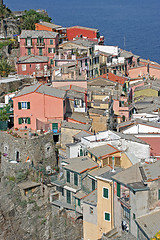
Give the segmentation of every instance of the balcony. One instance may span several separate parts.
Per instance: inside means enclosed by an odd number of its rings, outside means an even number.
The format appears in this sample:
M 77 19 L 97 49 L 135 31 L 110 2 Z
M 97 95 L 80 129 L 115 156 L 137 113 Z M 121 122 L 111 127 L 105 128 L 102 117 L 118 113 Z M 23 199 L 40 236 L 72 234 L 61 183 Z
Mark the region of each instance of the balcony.
M 28 43 L 24 45 L 26 46 L 24 47 L 28 48 L 32 48 L 33 46 L 33 45 Z
M 125 191 L 122 193 L 122 197 L 119 198 L 119 200 L 123 206 L 129 209 L 131 209 L 130 202 L 130 195 L 129 191 Z
M 45 43 L 43 42 L 40 42 L 36 43 L 36 46 L 41 48 L 44 47 L 45 47 Z

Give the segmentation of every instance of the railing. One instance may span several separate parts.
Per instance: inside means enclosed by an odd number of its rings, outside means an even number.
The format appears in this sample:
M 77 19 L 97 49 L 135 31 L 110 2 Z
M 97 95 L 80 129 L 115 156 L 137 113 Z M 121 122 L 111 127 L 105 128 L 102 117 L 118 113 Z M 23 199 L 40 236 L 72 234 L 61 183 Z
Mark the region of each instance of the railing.
M 131 208 L 130 203 L 130 198 L 126 196 L 122 196 L 124 197 L 119 198 L 119 201 L 126 207 L 130 209 Z
M 44 42 L 38 43 L 40 42 L 36 43 L 36 46 L 39 47 L 44 47 L 45 45 L 45 43 Z

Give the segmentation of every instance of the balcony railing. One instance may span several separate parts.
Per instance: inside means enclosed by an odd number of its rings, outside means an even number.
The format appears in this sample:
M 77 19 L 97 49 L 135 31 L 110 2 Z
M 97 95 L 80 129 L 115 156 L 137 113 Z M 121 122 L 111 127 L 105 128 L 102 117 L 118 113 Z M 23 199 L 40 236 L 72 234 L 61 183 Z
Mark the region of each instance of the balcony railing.
M 45 45 L 45 43 L 43 42 L 40 42 L 36 43 L 36 46 L 39 47 L 44 47 Z
M 128 196 L 124 196 L 120 198 L 119 199 L 119 200 L 122 204 L 123 205 L 129 209 L 131 209 L 130 202 L 130 198 Z

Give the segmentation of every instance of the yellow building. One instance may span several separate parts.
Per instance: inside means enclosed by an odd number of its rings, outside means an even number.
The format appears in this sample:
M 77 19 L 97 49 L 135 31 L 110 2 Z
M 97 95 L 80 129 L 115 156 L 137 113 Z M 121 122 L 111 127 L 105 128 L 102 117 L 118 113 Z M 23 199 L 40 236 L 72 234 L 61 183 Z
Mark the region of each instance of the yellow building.
M 117 168 L 113 171 L 111 167 L 107 166 L 103 168 L 106 170 L 101 172 L 103 172 L 103 173 L 96 176 L 97 182 L 97 190 L 96 190 L 91 193 L 84 199 L 83 204 L 83 224 L 84 240 L 94 240 L 101 239 L 103 233 L 107 233 L 113 229 L 114 227 L 113 203 L 113 183 L 111 179 L 112 176 L 122 170 L 121 168 Z M 95 170 L 96 172 L 99 170 Z

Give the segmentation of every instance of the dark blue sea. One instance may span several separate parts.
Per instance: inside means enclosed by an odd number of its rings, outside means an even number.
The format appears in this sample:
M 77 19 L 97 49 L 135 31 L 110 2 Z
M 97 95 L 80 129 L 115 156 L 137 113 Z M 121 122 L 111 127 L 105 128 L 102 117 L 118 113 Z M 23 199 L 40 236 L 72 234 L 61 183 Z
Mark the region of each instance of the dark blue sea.
M 100 30 L 101 35 L 104 35 L 105 39 L 105 44 L 110 45 L 115 45 L 124 48 L 124 36 L 125 38 L 125 49 L 130 50 L 135 54 L 150 60 L 160 62 L 160 0 L 38 0 L 25 0 L 27 1 L 19 0 L 4 0 L 4 3 L 12 10 L 45 9 L 55 24 L 58 24 L 66 27 L 74 25 L 78 25 L 96 28 Z

